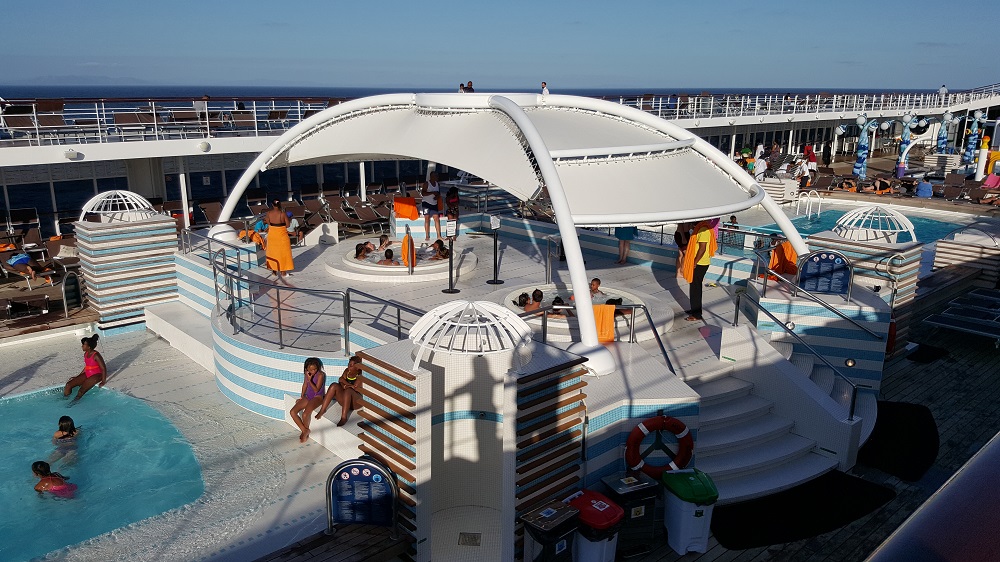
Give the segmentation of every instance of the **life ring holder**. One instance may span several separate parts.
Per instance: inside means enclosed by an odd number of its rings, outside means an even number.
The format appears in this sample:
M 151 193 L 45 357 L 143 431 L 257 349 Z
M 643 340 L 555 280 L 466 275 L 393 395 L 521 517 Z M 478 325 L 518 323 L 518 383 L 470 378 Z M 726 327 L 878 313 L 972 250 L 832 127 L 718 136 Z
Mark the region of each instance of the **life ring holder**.
M 632 429 L 627 440 L 625 454 L 625 461 L 628 468 L 632 470 L 640 470 L 654 479 L 659 480 L 664 472 L 684 468 L 692 458 L 694 445 L 692 435 L 684 423 L 675 418 L 667 416 L 658 416 L 644 420 Z M 667 454 L 672 459 L 669 463 L 661 466 L 657 466 L 644 462 L 645 457 L 655 450 L 659 450 Z M 675 453 L 668 448 L 662 438 L 661 431 L 669 431 L 677 437 L 679 450 Z M 641 454 L 639 450 L 643 440 L 651 431 L 655 432 L 654 443 Z

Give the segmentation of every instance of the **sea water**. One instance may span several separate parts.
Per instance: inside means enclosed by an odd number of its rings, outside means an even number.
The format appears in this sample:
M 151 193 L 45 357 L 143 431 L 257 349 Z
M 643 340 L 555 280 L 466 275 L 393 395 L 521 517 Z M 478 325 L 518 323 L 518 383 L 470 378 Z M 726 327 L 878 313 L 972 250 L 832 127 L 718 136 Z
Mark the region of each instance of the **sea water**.
M 5 532 L 0 547 L 0 561 L 28 560 L 195 501 L 205 491 L 201 471 L 190 444 L 163 415 L 143 401 L 109 389 L 94 388 L 78 403 L 63 397 L 61 387 L 0 399 L 0 441 L 5 445 L 0 460 L 0 527 Z M 50 462 L 52 470 L 67 476 L 77 489 L 72 499 L 58 498 L 48 493 L 40 494 L 32 489 L 38 480 L 32 474 L 31 465 L 36 459 Z M 55 447 L 51 436 L 58 428 L 58 419 L 64 415 L 70 416 L 81 430 L 75 451 Z

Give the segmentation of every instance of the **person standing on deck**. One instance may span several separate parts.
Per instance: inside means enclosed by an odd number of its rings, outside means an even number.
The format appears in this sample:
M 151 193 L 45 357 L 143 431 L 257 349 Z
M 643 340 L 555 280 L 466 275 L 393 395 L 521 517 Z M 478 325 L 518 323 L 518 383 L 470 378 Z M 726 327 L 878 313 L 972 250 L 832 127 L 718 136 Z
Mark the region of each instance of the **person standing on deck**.
M 822 151 L 822 159 L 825 167 L 830 167 L 832 160 L 832 149 L 830 141 L 825 141 Z
M 430 224 L 432 217 L 435 223 L 437 238 L 441 238 L 440 211 L 439 207 L 440 187 L 438 183 L 438 176 L 437 172 L 431 172 L 428 181 L 422 184 L 421 189 L 421 213 L 424 217 L 425 221 L 425 233 L 424 246 L 428 243 L 430 235 Z
M 291 243 L 288 230 L 289 220 L 286 214 L 282 209 L 280 200 L 275 199 L 272 203 L 272 208 L 266 213 L 265 217 L 268 224 L 266 250 L 265 248 L 266 267 L 276 273 L 279 277 L 283 277 L 286 272 L 291 272 L 294 268 L 291 249 Z
M 702 304 L 703 282 L 708 270 L 711 260 L 717 249 L 717 243 L 711 225 L 712 221 L 706 220 L 698 223 L 695 227 L 684 256 L 683 275 L 689 284 L 691 307 L 686 318 L 687 321 L 693 321 L 702 320 Z
M 547 87 L 547 83 L 543 81 L 541 84 L 541 94 L 543 95 L 547 95 L 549 94 L 549 90 Z
M 466 84 L 465 89 L 465 93 L 474 93 L 475 91 L 473 87 L 473 83 L 470 79 Z
M 803 152 L 803 156 L 806 161 L 807 168 L 811 182 L 815 180 L 817 173 L 817 158 L 812 145 L 808 143 L 804 145 Z

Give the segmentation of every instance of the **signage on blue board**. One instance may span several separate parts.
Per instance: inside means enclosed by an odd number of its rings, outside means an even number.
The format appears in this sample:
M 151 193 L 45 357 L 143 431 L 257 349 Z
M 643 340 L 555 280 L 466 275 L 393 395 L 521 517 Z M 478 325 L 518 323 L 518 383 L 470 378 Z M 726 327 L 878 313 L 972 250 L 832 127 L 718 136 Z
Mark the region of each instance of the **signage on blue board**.
M 395 486 L 392 473 L 380 464 L 368 459 L 362 458 L 341 463 L 332 474 L 332 484 L 327 488 L 331 496 L 330 512 L 333 521 L 339 523 L 353 523 L 392 526 L 396 497 Z
M 836 252 L 817 252 L 810 255 L 802 262 L 799 274 L 799 287 L 812 293 L 831 294 L 847 294 L 850 288 L 851 274 L 847 259 L 843 255 Z

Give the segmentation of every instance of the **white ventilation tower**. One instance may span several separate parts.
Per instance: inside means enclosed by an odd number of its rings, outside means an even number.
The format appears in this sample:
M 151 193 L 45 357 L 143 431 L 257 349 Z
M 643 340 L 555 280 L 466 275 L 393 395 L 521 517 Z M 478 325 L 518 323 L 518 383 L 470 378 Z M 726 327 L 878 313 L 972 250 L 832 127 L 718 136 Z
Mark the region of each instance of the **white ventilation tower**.
M 418 348 L 414 364 L 415 371 L 427 350 L 452 354 L 481 355 L 517 350 L 531 341 L 532 331 L 525 321 L 501 304 L 485 301 L 474 302 L 459 300 L 443 304 L 430 311 L 414 323 L 409 333 L 409 338 Z
M 148 218 L 156 214 L 150 202 L 140 195 L 133 192 L 122 190 L 113 190 L 98 194 L 85 204 L 78 219 L 83 222 L 88 214 L 96 214 L 100 216 L 100 222 L 132 222 Z
M 878 206 L 870 206 L 861 208 L 848 212 L 839 219 L 832 230 L 838 235 L 846 239 L 863 242 L 874 241 L 879 241 L 896 244 L 899 233 L 909 233 L 912 242 L 917 242 L 914 227 L 907 217 L 896 211 Z

